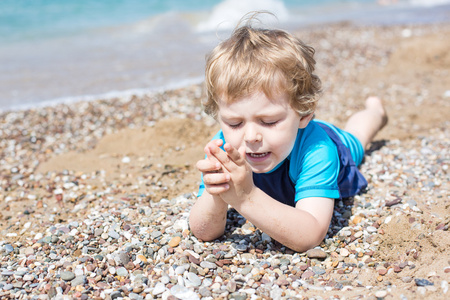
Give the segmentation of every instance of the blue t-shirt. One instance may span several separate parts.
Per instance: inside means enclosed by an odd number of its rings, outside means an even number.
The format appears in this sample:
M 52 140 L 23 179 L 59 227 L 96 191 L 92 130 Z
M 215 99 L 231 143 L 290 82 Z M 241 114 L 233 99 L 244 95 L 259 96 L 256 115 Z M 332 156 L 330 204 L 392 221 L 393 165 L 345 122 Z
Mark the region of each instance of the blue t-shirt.
M 298 130 L 295 144 L 289 156 L 275 168 L 267 173 L 254 173 L 253 178 L 255 185 L 276 200 L 294 207 L 296 202 L 302 199 L 312 197 L 339 198 L 353 196 L 367 186 L 367 182 L 359 172 L 354 160 L 362 161 L 363 151 L 362 146 L 356 138 L 350 134 L 341 130 L 326 122 L 313 120 L 304 128 Z M 225 142 L 222 131 L 219 131 L 213 139 L 221 139 Z M 197 196 L 201 196 L 204 190 L 203 179 Z

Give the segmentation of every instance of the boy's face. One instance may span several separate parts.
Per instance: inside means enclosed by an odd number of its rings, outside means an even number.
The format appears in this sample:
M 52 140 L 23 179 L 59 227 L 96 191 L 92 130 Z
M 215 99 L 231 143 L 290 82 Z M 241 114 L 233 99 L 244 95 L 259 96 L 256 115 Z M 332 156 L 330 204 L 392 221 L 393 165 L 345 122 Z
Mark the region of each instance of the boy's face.
M 309 121 L 309 118 L 301 118 L 296 111 L 292 109 L 289 103 L 287 94 L 281 94 L 274 99 L 269 99 L 263 92 L 258 92 L 229 103 L 222 100 L 218 101 L 218 120 L 223 132 L 226 142 L 230 144 L 241 152 L 245 150 L 247 162 L 251 165 L 253 173 L 264 173 L 272 170 L 289 155 L 293 148 L 297 136 L 298 128 L 305 128 Z

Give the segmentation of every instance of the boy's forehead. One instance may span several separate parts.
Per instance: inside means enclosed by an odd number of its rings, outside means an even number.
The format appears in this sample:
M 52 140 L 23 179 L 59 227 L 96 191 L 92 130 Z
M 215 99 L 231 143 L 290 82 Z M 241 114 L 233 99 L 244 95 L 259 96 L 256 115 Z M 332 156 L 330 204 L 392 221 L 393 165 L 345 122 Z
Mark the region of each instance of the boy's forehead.
M 253 93 L 249 95 L 231 99 L 232 98 L 222 97 L 218 100 L 218 110 L 220 114 L 232 115 L 237 114 L 246 113 L 246 111 L 242 111 L 243 109 L 252 111 L 262 115 L 269 115 L 273 112 L 276 113 L 280 110 L 288 110 L 292 109 L 288 99 L 289 99 L 287 94 L 281 95 L 276 96 L 278 97 L 267 97 L 264 93 L 260 92 L 258 93 Z
M 264 91 L 257 91 L 253 92 L 244 93 L 236 97 L 232 97 L 226 94 L 222 94 L 218 99 L 217 103 L 219 107 L 222 106 L 228 106 L 235 103 L 240 102 L 255 100 L 254 103 L 256 105 L 264 101 L 268 101 L 276 105 L 281 105 L 285 106 L 290 104 L 288 92 L 278 92 L 267 95 Z M 256 101 L 261 99 L 262 101 Z

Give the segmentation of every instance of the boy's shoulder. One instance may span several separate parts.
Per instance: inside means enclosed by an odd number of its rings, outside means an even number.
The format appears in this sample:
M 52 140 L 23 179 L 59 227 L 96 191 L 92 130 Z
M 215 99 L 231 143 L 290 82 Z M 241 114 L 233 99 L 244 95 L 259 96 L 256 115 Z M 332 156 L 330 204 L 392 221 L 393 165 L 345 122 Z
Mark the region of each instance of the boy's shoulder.
M 328 126 L 332 125 L 323 121 L 317 120 L 313 120 L 303 129 L 299 129 L 294 147 L 292 154 L 301 154 L 305 152 L 313 152 L 321 150 L 328 149 L 333 152 L 337 149 L 335 144 L 326 132 L 319 124 L 324 124 Z
M 329 167 L 330 165 L 339 165 L 339 157 L 336 145 L 328 135 L 324 129 L 318 124 L 323 122 L 313 120 L 303 129 L 299 129 L 297 136 L 297 138 L 292 151 L 288 158 L 290 160 L 291 172 L 295 172 L 294 170 L 301 172 L 305 167 L 314 169 L 319 168 L 319 169 Z

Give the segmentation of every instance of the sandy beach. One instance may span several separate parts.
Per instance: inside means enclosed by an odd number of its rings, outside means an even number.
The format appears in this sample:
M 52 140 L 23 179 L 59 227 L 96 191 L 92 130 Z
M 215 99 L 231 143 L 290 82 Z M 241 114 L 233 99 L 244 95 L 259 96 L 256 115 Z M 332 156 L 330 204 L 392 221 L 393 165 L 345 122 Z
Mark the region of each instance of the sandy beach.
M 369 183 L 368 190 L 355 198 L 336 202 L 335 214 L 327 237 L 319 247 L 305 253 L 296 253 L 272 240 L 232 210 L 229 214 L 226 236 L 208 244 L 198 240 L 190 233 L 187 220 L 201 178 L 194 165 L 203 155 L 203 147 L 218 129 L 215 122 L 201 113 L 201 101 L 204 96 L 201 84 L 171 91 L 109 100 L 99 100 L 2 113 L 0 120 L 0 299 L 297 299 L 448 299 L 450 275 L 450 201 L 449 197 L 450 123 L 450 58 L 449 49 L 450 23 L 429 25 L 361 27 L 340 23 L 300 29 L 295 34 L 316 49 L 317 70 L 325 88 L 315 117 L 343 126 L 348 116 L 361 108 L 369 95 L 376 95 L 384 99 L 389 115 L 389 123 L 376 138 L 361 168 Z

